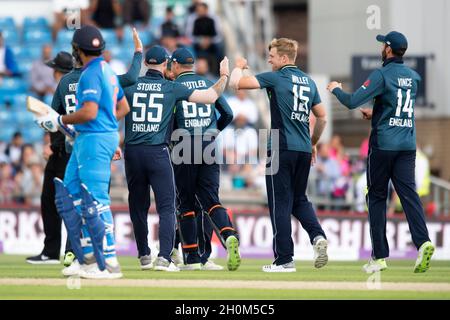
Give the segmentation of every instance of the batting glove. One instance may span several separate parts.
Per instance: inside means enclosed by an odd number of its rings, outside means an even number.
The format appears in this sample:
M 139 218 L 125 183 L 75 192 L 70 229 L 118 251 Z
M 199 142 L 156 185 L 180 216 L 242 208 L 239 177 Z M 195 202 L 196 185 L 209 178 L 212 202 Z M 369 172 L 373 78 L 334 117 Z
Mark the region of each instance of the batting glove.
M 47 115 L 39 117 L 36 119 L 36 123 L 45 130 L 49 132 L 57 132 L 60 126 L 60 121 L 61 116 L 56 116 L 53 114 L 47 114 Z

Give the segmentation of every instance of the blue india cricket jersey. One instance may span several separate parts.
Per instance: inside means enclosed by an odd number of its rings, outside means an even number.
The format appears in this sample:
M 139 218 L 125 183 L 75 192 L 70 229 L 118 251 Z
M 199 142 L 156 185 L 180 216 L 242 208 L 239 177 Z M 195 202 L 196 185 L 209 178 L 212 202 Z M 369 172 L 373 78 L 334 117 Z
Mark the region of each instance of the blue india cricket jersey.
M 98 104 L 98 113 L 96 118 L 86 123 L 75 125 L 75 129 L 79 132 L 112 132 L 118 130 L 118 123 L 116 119 L 116 103 L 123 98 L 124 94 L 117 77 L 110 67 L 101 56 L 92 60 L 84 67 L 78 84 L 76 98 L 77 96 L 76 110 L 80 110 L 85 102 L 94 102 Z

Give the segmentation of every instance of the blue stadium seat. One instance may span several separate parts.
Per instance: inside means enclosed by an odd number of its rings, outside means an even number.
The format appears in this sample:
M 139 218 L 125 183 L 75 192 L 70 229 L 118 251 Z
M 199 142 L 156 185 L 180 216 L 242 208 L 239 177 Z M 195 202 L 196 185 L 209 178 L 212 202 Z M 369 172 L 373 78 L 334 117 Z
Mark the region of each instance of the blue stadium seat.
M 18 78 L 4 78 L 2 82 L 0 84 L 0 95 L 2 94 L 9 95 L 13 95 L 17 94 L 24 93 L 26 92 L 27 86 L 26 82 L 22 79 Z
M 33 63 L 33 59 L 23 59 L 18 62 L 18 65 L 19 71 L 24 79 L 25 83 L 26 83 L 28 77 Z
M 3 125 L 2 124 L 2 128 L 0 131 L 0 141 L 7 142 L 11 141 L 13 135 L 16 131 L 17 129 L 15 125 L 9 124 L 10 125 L 7 124 Z
M 3 125 L 12 124 L 14 123 L 14 113 L 10 110 L 5 108 L 7 107 L 3 106 L 2 106 L 0 110 L 0 124 L 2 124 L 2 128 L 3 130 Z
M 19 43 L 19 37 L 16 31 L 17 30 L 3 29 L 2 32 L 3 37 L 5 40 L 5 44 L 9 46 L 11 46 L 15 45 Z
M 42 46 L 40 45 L 34 44 L 36 45 L 28 46 L 21 46 L 17 49 L 16 45 L 14 51 L 16 60 L 19 64 L 24 60 L 34 60 L 40 58 L 42 55 Z
M 24 43 L 29 44 L 38 44 L 51 43 L 52 39 L 50 31 L 34 30 L 29 30 L 24 32 Z
M 139 36 L 144 46 L 145 46 L 149 45 L 152 41 L 152 35 L 146 30 L 138 30 Z M 124 28 L 124 34 L 122 42 L 123 44 L 132 45 L 133 45 L 133 37 L 132 33 L 131 28 L 127 26 L 127 27 Z
M 12 102 L 12 107 L 14 111 L 19 110 L 25 110 L 26 108 L 26 102 L 27 94 L 18 94 L 14 96 Z
M 68 45 L 69 47 L 71 44 L 72 40 L 74 31 L 72 30 L 60 30 L 57 35 L 56 44 L 63 47 Z
M 44 134 L 44 130 L 37 125 L 35 124 L 34 124 L 22 129 L 21 131 L 23 135 L 25 143 L 34 143 L 41 142 L 43 139 Z
M 34 123 L 34 119 L 33 115 L 24 108 L 25 109 L 17 110 L 13 113 L 13 118 L 16 124 L 21 126 L 24 127 L 32 126 Z
M 107 45 L 116 45 L 118 42 L 115 30 L 111 29 L 102 29 L 101 32 L 103 37 L 106 44 Z
M 59 44 L 53 47 L 53 54 L 55 57 L 57 53 L 61 51 L 65 51 L 69 53 L 72 53 L 72 49 L 71 42 L 70 42 L 63 45 L 59 45 Z
M 7 30 L 14 31 L 16 30 L 16 28 L 14 20 L 12 17 L 0 17 L 0 30 L 5 31 Z
M 49 24 L 45 17 L 25 17 L 23 23 L 23 29 L 26 30 L 40 30 L 45 31 L 49 30 Z

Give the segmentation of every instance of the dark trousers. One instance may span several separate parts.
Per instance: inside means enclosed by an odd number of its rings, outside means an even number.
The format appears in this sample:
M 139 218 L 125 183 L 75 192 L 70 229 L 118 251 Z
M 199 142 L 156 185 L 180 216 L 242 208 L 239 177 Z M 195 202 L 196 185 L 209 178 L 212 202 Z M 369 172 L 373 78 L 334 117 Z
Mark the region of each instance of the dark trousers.
M 274 264 L 280 265 L 293 261 L 294 247 L 291 235 L 291 214 L 299 221 L 308 234 L 312 243 L 313 239 L 320 235 L 325 237 L 325 234 L 320 225 L 314 210 L 306 195 L 306 190 L 311 163 L 311 153 L 283 150 L 273 152 L 279 152 L 278 165 L 275 162 L 278 156 L 274 153 L 271 163 L 267 164 L 266 186 L 267 188 L 268 202 L 274 237 L 273 238 Z M 269 153 L 269 157 L 273 154 Z
M 199 250 L 199 237 L 197 217 L 202 214 L 202 211 L 209 216 L 217 229 L 221 237 L 225 240 L 231 235 L 237 235 L 236 231 L 233 227 L 226 209 L 221 205 L 219 197 L 219 190 L 220 168 L 217 163 L 210 164 L 203 162 L 195 164 L 194 160 L 195 154 L 195 148 L 191 153 L 191 163 L 183 163 L 174 165 L 175 177 L 178 197 L 180 217 L 180 230 L 184 242 L 182 245 L 183 251 L 187 253 L 187 263 L 197 263 L 202 261 Z M 202 235 L 202 249 L 207 249 L 210 244 L 206 244 Z M 211 142 L 202 142 L 202 151 L 209 146 Z M 200 219 L 206 219 L 209 217 L 203 217 Z M 190 138 L 194 141 L 194 137 Z
M 148 211 L 150 207 L 150 188 L 152 188 L 155 196 L 156 205 L 156 209 L 159 215 L 159 233 L 160 251 L 158 255 L 170 261 L 170 256 L 174 246 L 176 225 L 175 200 L 175 189 L 173 169 L 168 148 L 166 145 L 154 145 L 150 146 L 140 145 L 126 145 L 124 154 L 126 175 L 129 193 L 128 197 L 130 214 L 136 240 L 139 257 L 151 254 L 148 244 L 148 225 L 147 221 Z
M 429 240 L 423 209 L 420 199 L 416 191 L 415 178 L 415 167 L 416 151 L 387 151 L 371 148 L 369 152 L 367 167 L 367 177 L 368 193 L 366 198 L 368 206 L 372 245 L 373 249 L 372 253 L 372 257 L 376 259 L 385 258 L 389 256 L 389 247 L 386 236 L 386 213 L 389 181 L 391 179 L 405 212 L 414 245 L 418 248 L 425 242 Z
M 200 257 L 201 263 L 204 264 L 208 261 L 212 251 L 211 242 L 213 234 L 213 227 L 210 221 L 207 217 L 207 212 L 202 211 L 197 217 L 198 250 Z
M 62 220 L 56 209 L 55 202 L 55 189 L 53 179 L 57 177 L 64 180 L 65 169 L 70 155 L 69 155 L 64 151 L 56 151 L 50 156 L 44 171 L 44 178 L 41 199 L 41 211 L 45 236 L 44 243 L 44 247 L 42 254 L 55 259 L 59 259 L 61 244 L 61 230 Z M 65 252 L 70 251 L 70 243 L 67 239 Z

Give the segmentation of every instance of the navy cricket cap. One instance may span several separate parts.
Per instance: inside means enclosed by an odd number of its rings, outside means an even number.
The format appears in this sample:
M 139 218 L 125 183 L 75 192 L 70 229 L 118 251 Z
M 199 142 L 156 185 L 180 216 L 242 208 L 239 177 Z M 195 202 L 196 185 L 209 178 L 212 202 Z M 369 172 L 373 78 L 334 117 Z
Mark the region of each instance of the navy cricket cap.
M 162 47 L 158 45 L 156 45 L 147 50 L 145 57 L 145 61 L 149 64 L 154 64 L 156 65 L 164 63 L 168 58 L 168 56 L 166 50 Z
M 376 39 L 377 41 L 382 42 L 386 44 L 392 48 L 392 50 L 407 49 L 408 45 L 407 39 L 406 38 L 402 33 L 394 31 L 390 31 L 387 35 L 377 35 Z
M 90 25 L 86 25 L 76 30 L 73 35 L 72 44 L 83 50 L 92 51 L 102 51 L 105 47 L 105 42 L 101 33 L 99 29 Z
M 52 59 L 46 62 L 45 64 L 53 69 L 54 69 L 61 72 L 66 73 L 70 72 L 73 68 L 73 58 L 71 54 L 67 52 L 63 51 L 61 51 Z
M 173 52 L 173 53 L 170 60 L 181 64 L 193 64 L 195 61 L 194 55 L 187 49 L 185 48 L 180 48 Z

